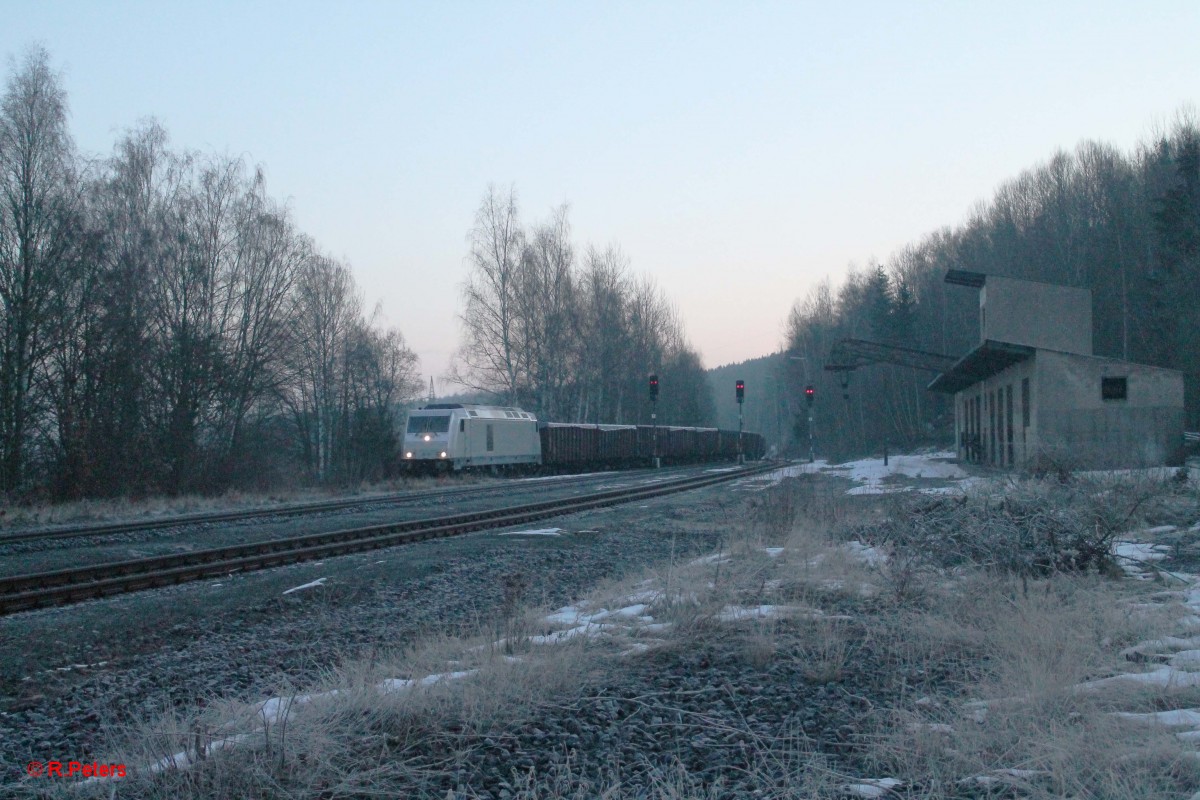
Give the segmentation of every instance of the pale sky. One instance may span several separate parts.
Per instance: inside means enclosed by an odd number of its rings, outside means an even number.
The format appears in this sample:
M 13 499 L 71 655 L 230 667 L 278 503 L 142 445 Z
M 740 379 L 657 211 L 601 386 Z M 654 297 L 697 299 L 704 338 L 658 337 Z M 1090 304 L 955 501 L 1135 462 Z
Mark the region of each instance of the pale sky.
M 850 265 L 879 259 L 941 227 L 958 224 L 1004 180 L 1087 138 L 1129 149 L 1200 97 L 1200 2 L 733 2 L 145 2 L 3 1 L 0 53 L 19 57 L 31 43 L 44 44 L 64 78 L 76 143 L 85 154 L 108 155 L 121 132 L 143 117 L 156 117 L 170 133 L 172 148 L 236 154 L 264 167 L 269 194 L 289 203 L 298 227 L 351 266 L 369 306 L 380 302 L 386 322 L 402 331 L 427 376 L 444 374 L 459 337 L 460 290 L 468 272 L 466 237 L 487 184 L 516 185 L 525 223 L 543 220 L 555 205 L 570 203 L 575 246 L 619 244 L 636 272 L 651 275 L 679 307 L 692 343 L 710 368 L 778 350 L 789 306 L 826 275 L 838 281 Z

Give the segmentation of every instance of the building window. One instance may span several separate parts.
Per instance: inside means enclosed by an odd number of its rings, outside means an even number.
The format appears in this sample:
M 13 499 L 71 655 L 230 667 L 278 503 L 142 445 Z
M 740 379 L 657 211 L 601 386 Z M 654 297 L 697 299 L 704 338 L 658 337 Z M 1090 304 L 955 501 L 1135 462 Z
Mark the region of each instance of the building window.
M 1103 377 L 1101 381 L 1101 392 L 1102 400 L 1123 400 L 1127 399 L 1127 377 Z
M 1023 427 L 1027 429 L 1030 425 L 1031 415 L 1031 402 L 1030 383 L 1028 378 L 1023 378 L 1021 382 L 1021 397 L 1022 417 Z
M 1009 384 L 1005 389 L 1005 433 L 1007 449 L 1007 458 L 1006 463 L 1011 467 L 1014 463 L 1015 452 L 1014 441 L 1014 398 L 1013 385 Z

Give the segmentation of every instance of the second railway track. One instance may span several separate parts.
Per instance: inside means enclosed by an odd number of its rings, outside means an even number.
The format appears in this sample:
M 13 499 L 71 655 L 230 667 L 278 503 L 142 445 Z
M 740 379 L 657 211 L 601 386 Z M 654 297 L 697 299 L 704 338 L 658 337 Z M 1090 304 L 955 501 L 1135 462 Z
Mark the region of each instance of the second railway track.
M 140 520 L 129 520 L 81 525 L 69 525 L 4 532 L 0 532 L 0 547 L 19 544 L 52 540 L 100 537 L 215 523 L 252 521 L 276 517 L 284 518 L 358 509 L 373 506 L 390 506 L 428 501 L 438 499 L 511 492 L 512 484 L 488 484 L 393 493 L 347 499 L 289 504 L 272 507 L 176 515 Z M 589 473 L 584 475 L 560 476 L 555 479 L 556 485 L 561 486 L 585 482 L 605 473 Z
M 84 600 L 293 563 L 499 527 L 521 524 L 585 510 L 694 489 L 757 474 L 775 467 L 762 465 L 748 468 L 684 478 L 650 485 L 608 490 L 580 496 L 426 519 L 383 524 L 211 549 L 0 578 L 0 615 L 46 606 L 64 605 Z

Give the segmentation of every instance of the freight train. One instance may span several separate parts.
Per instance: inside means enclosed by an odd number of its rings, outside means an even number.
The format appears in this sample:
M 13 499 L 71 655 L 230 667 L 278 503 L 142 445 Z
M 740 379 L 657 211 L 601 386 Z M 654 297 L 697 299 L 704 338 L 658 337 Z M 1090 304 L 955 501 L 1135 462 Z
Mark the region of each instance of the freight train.
M 534 415 L 516 408 L 455 404 L 430 404 L 409 413 L 401 460 L 404 469 L 444 471 L 483 467 L 541 466 L 559 471 L 587 467 L 625 467 L 650 465 L 656 456 L 665 463 L 736 459 L 739 452 L 739 433 L 711 428 L 665 426 L 540 423 Z M 761 459 L 766 451 L 763 436 L 754 433 L 741 433 L 741 451 L 746 459 Z

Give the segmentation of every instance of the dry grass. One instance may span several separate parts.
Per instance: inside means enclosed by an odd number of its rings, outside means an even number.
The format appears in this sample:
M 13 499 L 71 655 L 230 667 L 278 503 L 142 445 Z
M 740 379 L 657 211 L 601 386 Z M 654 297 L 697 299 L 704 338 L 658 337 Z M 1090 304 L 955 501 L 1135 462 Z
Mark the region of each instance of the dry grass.
M 502 575 L 506 607 L 476 637 L 432 639 L 408 650 L 343 665 L 306 693 L 327 695 L 294 705 L 294 714 L 267 724 L 253 706 L 214 703 L 203 714 L 164 717 L 117 747 L 127 761 L 150 763 L 172 752 L 205 750 L 210 758 L 192 767 L 138 778 L 122 787 L 134 796 L 159 797 L 479 797 L 476 787 L 433 793 L 477 758 L 480 739 L 516 725 L 587 684 L 618 681 L 631 651 L 732 649 L 740 662 L 764 670 L 782 658 L 797 659 L 810 686 L 836 688 L 859 667 L 865 650 L 891 674 L 905 676 L 894 697 L 872 698 L 851 751 L 837 756 L 815 750 L 811 739 L 790 727 L 766 736 L 745 725 L 736 732 L 754 743 L 740 776 L 769 798 L 843 798 L 861 776 L 898 778 L 908 798 L 1188 798 L 1200 785 L 1200 758 L 1169 731 L 1128 723 L 1110 712 L 1200 706 L 1200 689 L 1080 692 L 1080 682 L 1138 668 L 1120 658 L 1122 648 L 1169 633 L 1179 608 L 1138 602 L 1162 587 L 1113 579 L 1090 569 L 1073 572 L 998 569 L 994 553 L 974 564 L 963 555 L 978 545 L 969 542 L 950 557 L 925 551 L 930 539 L 896 533 L 930 524 L 911 513 L 903 520 L 816 491 L 803 479 L 760 494 L 753 513 L 731 523 L 720 550 L 706 558 L 655 565 L 642 576 L 602 587 L 579 604 L 589 610 L 619 609 L 637 595 L 661 629 L 614 629 L 606 639 L 571 638 L 553 646 L 536 645 L 537 637 L 550 632 L 545 610 L 526 609 L 527 577 Z M 680 764 L 612 763 L 611 774 L 599 779 L 579 761 L 604 754 L 575 753 L 546 773 L 516 770 L 506 789 L 510 798 L 714 798 L 728 796 L 728 785 L 701 778 Z M 1106 531 L 1151 524 L 1199 504 L 1180 501 L 1180 486 L 1043 482 L 1009 487 L 1017 498 L 1034 497 L 1054 520 L 1092 520 L 1107 508 Z M 478 672 L 415 690 L 382 692 L 386 678 L 419 678 L 452 670 Z M 1041 517 L 998 514 L 992 501 L 967 499 L 962 508 L 986 509 L 985 519 L 1016 528 L 1026 519 L 1044 533 Z M 871 563 L 877 555 L 843 541 L 847 535 L 876 540 L 889 551 L 887 563 Z M 215 751 L 210 742 L 245 734 L 236 747 Z M 782 608 L 780 614 L 738 616 L 737 609 Z
M 1086 679 L 1131 669 L 1117 654 L 1120 648 L 1160 631 L 1164 620 L 1131 612 L 1115 587 L 1095 578 L 1058 576 L 1023 588 L 1018 580 L 978 577 L 943 595 L 933 607 L 901 616 L 891 635 L 905 645 L 897 650 L 898 663 L 959 667 L 960 677 L 940 692 L 918 693 L 877 716 L 870 758 L 877 769 L 923 787 L 923 798 L 968 798 L 988 787 L 1015 797 L 1143 798 L 1186 797 L 1200 785 L 1200 762 L 1168 731 L 1134 725 L 1115 718 L 1111 712 L 1193 703 L 1196 691 L 1086 692 L 1076 688 Z

